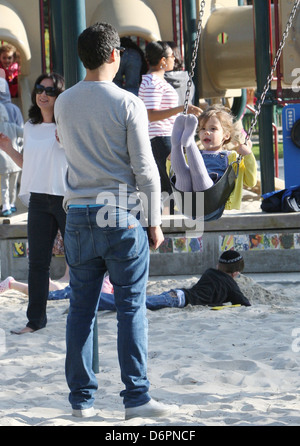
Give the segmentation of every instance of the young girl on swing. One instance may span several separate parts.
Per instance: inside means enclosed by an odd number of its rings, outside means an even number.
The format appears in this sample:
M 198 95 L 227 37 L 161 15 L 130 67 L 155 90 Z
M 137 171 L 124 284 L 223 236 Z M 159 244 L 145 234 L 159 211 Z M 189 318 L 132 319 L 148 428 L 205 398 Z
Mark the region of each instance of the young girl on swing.
M 236 131 L 232 116 L 229 109 L 220 105 L 214 105 L 209 107 L 200 115 L 199 120 L 193 115 L 179 115 L 175 121 L 171 138 L 172 147 L 171 154 L 171 164 L 176 177 L 176 189 L 184 192 L 191 191 L 197 192 L 207 190 L 222 177 L 229 164 L 237 160 L 238 155 L 242 155 L 235 187 L 229 198 L 222 208 L 218 210 L 218 216 L 221 216 L 224 209 L 239 209 L 241 203 L 243 186 L 254 187 L 257 181 L 257 170 L 256 161 L 251 149 L 252 145 L 251 141 L 241 144 L 234 150 L 227 150 L 226 145 L 234 139 Z M 204 150 L 199 150 L 194 138 L 195 132 L 199 124 L 199 138 Z M 183 151 L 185 147 L 186 159 Z

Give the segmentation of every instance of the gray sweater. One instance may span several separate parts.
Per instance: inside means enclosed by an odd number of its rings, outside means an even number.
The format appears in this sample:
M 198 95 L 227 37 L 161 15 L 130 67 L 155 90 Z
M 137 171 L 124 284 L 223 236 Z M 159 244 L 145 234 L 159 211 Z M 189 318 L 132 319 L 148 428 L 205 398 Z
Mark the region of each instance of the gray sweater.
M 154 226 L 160 225 L 160 180 L 158 170 L 152 152 L 148 134 L 148 120 L 146 108 L 141 100 L 134 95 L 116 86 L 113 82 L 105 81 L 99 82 L 81 81 L 67 90 L 58 97 L 55 104 L 55 116 L 59 139 L 65 150 L 68 164 L 67 181 L 67 190 L 64 201 L 65 209 L 71 204 L 103 204 L 103 197 L 107 197 L 110 204 L 129 209 L 136 207 L 135 197 L 138 189 L 147 206 L 148 223 Z

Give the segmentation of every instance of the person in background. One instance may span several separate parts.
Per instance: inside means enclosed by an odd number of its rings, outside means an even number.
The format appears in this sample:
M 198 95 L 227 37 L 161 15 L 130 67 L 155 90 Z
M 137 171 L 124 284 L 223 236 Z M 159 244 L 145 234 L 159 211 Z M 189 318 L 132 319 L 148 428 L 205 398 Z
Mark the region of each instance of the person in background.
M 19 66 L 16 60 L 16 49 L 13 45 L 9 44 L 5 44 L 0 47 L 0 68 L 4 69 L 6 75 L 6 79 L 8 83 L 10 92 L 12 98 L 18 97 L 18 84 Z
M 0 70 L 0 103 L 2 103 L 6 108 L 8 113 L 9 119 L 9 121 L 14 123 L 19 126 L 22 127 L 24 126 L 24 121 L 22 113 L 20 109 L 17 105 L 13 104 L 11 100 L 11 95 L 9 90 L 9 86 L 5 78 L 5 72 L 1 67 Z
M 190 288 L 171 289 L 158 295 L 147 295 L 146 305 L 148 309 L 153 311 L 168 307 L 172 307 L 183 308 L 188 305 L 197 306 L 197 305 L 208 306 L 220 306 L 230 302 L 234 305 L 251 306 L 248 298 L 243 294 L 235 280 L 244 269 L 244 260 L 241 254 L 234 250 L 229 250 L 222 253 L 218 261 L 216 268 L 208 268 L 201 276 L 197 283 Z M 113 287 L 109 280 L 109 276 L 106 276 L 103 282 L 100 298 L 99 306 L 99 310 L 103 310 L 116 311 L 114 300 Z
M 1 186 L 2 212 L 2 217 L 8 217 L 14 212 L 16 212 L 17 184 L 19 175 L 21 169 L 5 152 L 0 149 L 0 164 Z M 23 140 L 23 127 L 20 127 L 14 123 L 9 121 L 8 113 L 6 107 L 0 102 L 0 131 L 9 137 L 15 150 L 21 153 L 22 147 L 19 142 Z
M 186 97 L 187 86 L 189 78 L 189 73 L 184 70 L 184 66 L 182 57 L 179 49 L 175 42 L 169 41 L 167 42 L 172 49 L 175 57 L 174 66 L 173 70 L 165 73 L 165 78 L 173 87 L 176 91 L 178 95 L 179 99 L 179 105 L 184 105 Z M 188 103 L 194 104 L 195 90 L 195 86 L 192 80 L 192 82 L 188 99 Z
M 53 244 L 59 228 L 64 237 L 66 214 L 62 206 L 64 196 L 66 188 L 66 177 L 67 165 L 65 153 L 56 138 L 56 127 L 54 119 L 54 105 L 57 98 L 64 89 L 64 78 L 57 73 L 41 74 L 35 82 L 31 97 L 32 104 L 29 110 L 29 118 L 24 127 L 24 142 L 22 154 L 15 150 L 9 137 L 3 133 L 0 133 L 0 148 L 5 151 L 22 170 L 21 186 L 19 195 L 24 204 L 28 204 L 28 233 L 29 255 L 29 271 L 28 275 L 29 297 L 27 313 L 28 323 L 23 329 L 11 330 L 16 334 L 22 334 L 35 331 L 45 327 L 47 323 L 46 309 L 49 289 L 49 275 Z
M 120 67 L 114 79 L 114 81 L 119 87 L 124 89 L 137 95 L 141 81 L 141 76 L 147 72 L 147 64 L 145 58 L 144 53 L 136 43 L 129 37 L 121 37 L 121 46 L 125 49 L 121 55 Z
M 148 116 L 149 124 L 148 128 L 153 154 L 159 170 L 161 183 L 161 191 L 169 196 L 173 194 L 166 166 L 166 161 L 171 152 L 171 136 L 174 122 L 177 114 L 183 112 L 183 105 L 178 105 L 178 96 L 175 90 L 165 79 L 165 73 L 173 70 L 175 59 L 172 49 L 166 41 L 149 42 L 146 48 L 146 59 L 149 64 L 149 70 L 147 74 L 142 76 L 142 80 L 139 90 L 139 96 L 144 102 L 148 112 Z M 187 111 L 188 114 L 194 114 L 197 118 L 202 111 L 200 108 L 190 104 Z M 169 209 L 167 206 L 163 213 L 173 213 L 172 204 Z

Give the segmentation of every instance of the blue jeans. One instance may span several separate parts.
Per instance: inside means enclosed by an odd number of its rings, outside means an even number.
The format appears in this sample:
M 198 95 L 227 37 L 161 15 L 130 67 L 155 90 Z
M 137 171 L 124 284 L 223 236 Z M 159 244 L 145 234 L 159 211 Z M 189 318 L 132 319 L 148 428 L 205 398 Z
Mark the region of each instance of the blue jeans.
M 141 77 L 140 75 L 142 66 L 142 61 L 141 56 L 138 51 L 132 48 L 126 48 L 126 49 L 121 58 L 120 65 L 119 69 L 113 81 L 120 87 L 137 95 L 138 93 Z
M 153 295 L 147 296 L 146 305 L 148 309 L 153 311 L 168 307 L 185 307 L 185 301 L 184 292 L 181 290 L 173 290 L 173 289 L 162 293 L 158 295 Z
M 69 285 L 64 288 L 65 289 L 60 289 L 52 291 L 50 291 L 48 296 L 48 300 L 57 300 L 70 299 L 71 291 L 70 287 Z
M 158 295 L 150 295 L 146 297 L 146 307 L 153 311 L 163 308 L 168 307 L 185 307 L 185 298 L 183 290 L 171 290 L 162 293 Z M 116 311 L 115 301 L 114 294 L 100 292 L 100 299 L 98 309 L 100 311 Z M 65 288 L 49 292 L 49 300 L 53 300 L 70 299 L 71 291 L 69 285 Z
M 115 208 L 116 227 L 98 227 L 96 219 L 98 207 L 88 207 L 82 208 L 68 208 L 65 238 L 66 259 L 70 267 L 70 306 L 67 321 L 66 379 L 70 389 L 69 401 L 74 409 L 84 409 L 93 406 L 94 394 L 98 387 L 96 377 L 92 369 L 93 353 L 93 328 L 98 307 L 100 291 L 104 274 L 108 270 L 111 282 L 114 287 L 115 303 L 117 311 L 118 329 L 117 347 L 122 380 L 126 388 L 121 393 L 125 407 L 133 407 L 145 404 L 150 400 L 147 367 L 148 325 L 146 315 L 146 286 L 148 278 L 149 260 L 149 249 L 147 233 L 134 216 L 122 209 Z
M 150 295 L 146 297 L 146 306 L 148 309 L 153 311 L 168 307 L 185 307 L 185 301 L 184 292 L 181 290 L 171 290 L 162 293 L 158 295 Z M 100 296 L 100 300 L 98 310 L 101 311 L 107 310 L 110 311 L 116 311 L 114 300 L 114 295 L 101 292 Z

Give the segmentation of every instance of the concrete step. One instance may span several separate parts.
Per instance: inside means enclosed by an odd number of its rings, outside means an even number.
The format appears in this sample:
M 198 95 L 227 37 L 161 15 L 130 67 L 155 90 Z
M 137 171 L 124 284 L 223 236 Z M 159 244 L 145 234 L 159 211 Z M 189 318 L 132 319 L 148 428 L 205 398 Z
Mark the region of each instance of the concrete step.
M 185 217 L 179 215 L 170 217 L 166 216 L 163 221 L 165 241 L 157 251 L 150 254 L 150 276 L 200 274 L 209 267 L 215 267 L 222 251 L 233 248 L 241 252 L 245 260 L 245 273 L 261 274 L 272 273 L 297 273 L 300 269 L 300 222 L 298 213 L 283 213 L 271 214 L 263 213 L 260 209 L 260 197 L 249 191 L 244 191 L 244 201 L 241 211 L 226 211 L 219 220 L 203 223 L 201 231 L 195 231 L 185 224 Z M 26 280 L 28 272 L 27 241 L 27 213 L 21 210 L 10 219 L 10 224 L 0 224 L 0 242 L 1 278 L 11 275 L 20 280 Z M 54 256 L 51 265 L 51 278 L 60 278 L 64 274 L 65 266 L 65 258 Z

